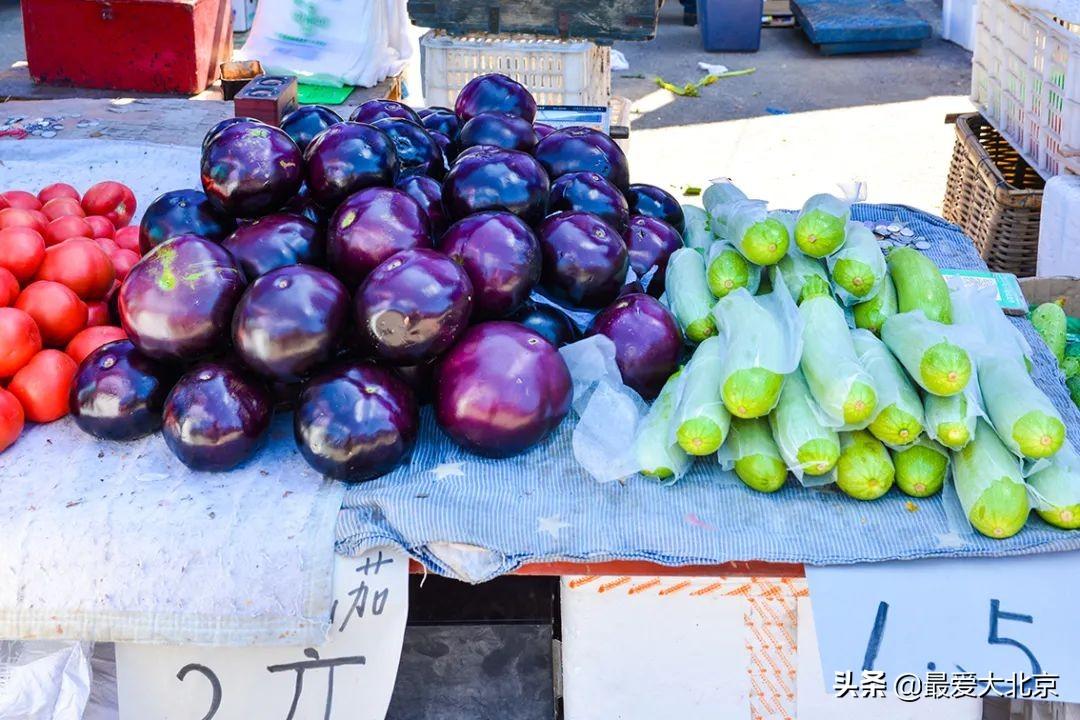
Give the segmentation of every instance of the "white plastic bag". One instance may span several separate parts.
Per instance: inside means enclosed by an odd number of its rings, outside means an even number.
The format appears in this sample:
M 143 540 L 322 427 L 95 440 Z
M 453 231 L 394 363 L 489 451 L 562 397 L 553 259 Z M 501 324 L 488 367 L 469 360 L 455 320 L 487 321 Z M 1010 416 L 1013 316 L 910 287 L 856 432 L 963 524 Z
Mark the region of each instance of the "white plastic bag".
M 90 644 L 62 641 L 0 641 L 0 675 L 4 679 L 0 684 L 0 718 L 26 720 L 81 720 L 89 697 L 91 677 L 89 658 L 92 652 Z
M 746 200 L 733 203 L 729 211 L 727 222 L 727 239 L 749 262 L 763 266 L 774 265 L 786 254 L 790 245 L 789 231 L 781 217 L 768 211 L 766 202 L 758 200 Z
M 867 428 L 871 434 L 893 450 L 904 448 L 914 442 L 922 433 L 925 421 L 922 400 L 904 370 L 881 341 L 868 330 L 856 329 L 851 334 L 855 350 L 862 365 L 873 378 L 877 392 L 878 407 L 874 419 Z
M 837 251 L 844 244 L 846 227 L 850 217 L 851 201 L 826 194 L 811 196 L 804 204 L 796 221 L 794 242 L 803 253 L 811 257 L 823 258 Z
M 849 306 L 873 298 L 879 290 L 888 271 L 885 258 L 873 233 L 863 223 L 849 222 L 846 227 L 844 244 L 839 250 L 828 256 L 827 263 L 838 296 L 845 305 Z

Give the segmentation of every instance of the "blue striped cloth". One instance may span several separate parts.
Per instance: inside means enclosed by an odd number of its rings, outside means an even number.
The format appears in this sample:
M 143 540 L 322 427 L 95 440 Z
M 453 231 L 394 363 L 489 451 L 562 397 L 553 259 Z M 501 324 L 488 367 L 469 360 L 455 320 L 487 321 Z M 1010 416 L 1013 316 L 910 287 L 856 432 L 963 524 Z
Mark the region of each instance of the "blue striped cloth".
M 791 482 L 779 492 L 767 496 L 748 489 L 730 473 L 722 472 L 714 458 L 700 459 L 688 476 L 668 488 L 636 476 L 622 483 L 597 484 L 573 460 L 570 418 L 541 446 L 513 459 L 493 460 L 473 456 L 452 445 L 425 410 L 419 442 L 409 464 L 380 479 L 348 489 L 337 527 L 337 551 L 348 555 L 387 542 L 399 544 L 433 571 L 478 582 L 536 561 L 648 560 L 667 565 L 719 563 L 745 560 L 834 564 L 930 557 L 997 556 L 1080 549 L 1080 532 L 1065 532 L 1050 527 L 1033 514 L 1028 526 L 1014 538 L 997 541 L 951 530 L 941 497 L 912 501 L 897 490 L 874 502 L 858 502 L 831 488 L 807 489 Z M 904 223 L 933 243 L 927 252 L 941 267 L 986 269 L 969 240 L 956 227 L 936 217 L 905 207 L 888 205 L 858 205 L 853 211 L 854 219 Z M 1036 350 L 1035 379 L 1061 412 L 1072 438 L 1080 437 L 1080 414 L 1070 400 L 1054 359 L 1026 320 L 1013 319 Z

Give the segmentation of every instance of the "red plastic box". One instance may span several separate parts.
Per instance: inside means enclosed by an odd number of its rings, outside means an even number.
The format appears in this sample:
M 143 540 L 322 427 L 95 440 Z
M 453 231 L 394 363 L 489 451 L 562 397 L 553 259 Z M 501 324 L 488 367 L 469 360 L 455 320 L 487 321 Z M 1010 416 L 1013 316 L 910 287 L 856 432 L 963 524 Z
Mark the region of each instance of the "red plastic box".
M 215 80 L 219 64 L 231 58 L 232 44 L 231 6 L 229 0 L 22 0 L 27 57 L 31 76 L 38 82 L 96 88 L 162 93 L 194 94 L 201 91 Z

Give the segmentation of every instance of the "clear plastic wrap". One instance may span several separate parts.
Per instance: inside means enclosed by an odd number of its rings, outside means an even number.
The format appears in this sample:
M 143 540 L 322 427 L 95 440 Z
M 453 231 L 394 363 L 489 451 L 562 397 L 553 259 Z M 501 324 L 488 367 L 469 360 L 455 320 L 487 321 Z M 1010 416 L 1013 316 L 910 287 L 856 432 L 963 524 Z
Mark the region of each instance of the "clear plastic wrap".
M 684 247 L 677 250 L 670 256 L 665 277 L 665 294 L 669 307 L 679 323 L 686 339 L 692 342 L 698 342 L 716 334 L 716 328 L 711 311 L 715 300 L 709 289 L 706 278 L 705 257 L 694 249 Z
M 878 402 L 874 380 L 859 361 L 843 311 L 832 298 L 819 296 L 805 300 L 798 308 L 804 322 L 803 333 L 804 344 L 801 366 L 806 381 L 818 405 L 824 413 L 827 423 L 836 428 L 845 429 L 858 429 L 867 426 L 875 415 Z
M 785 284 L 796 303 L 801 304 L 805 298 L 824 294 L 831 295 L 831 286 L 825 266 L 819 260 L 806 256 L 795 247 L 791 247 L 788 252 L 775 266 L 772 276 L 778 271 L 782 276 Z
M 921 398 L 904 370 L 881 341 L 869 331 L 857 328 L 851 334 L 858 359 L 873 379 L 877 393 L 878 409 L 874 418 L 867 428 L 870 433 L 892 449 L 902 448 L 914 442 L 922 433 L 924 425 L 924 412 Z
M 707 256 L 710 247 L 715 240 L 709 227 L 710 219 L 705 210 L 694 205 L 682 204 L 685 226 L 682 234 L 684 245 L 698 251 Z
M 728 216 L 733 204 L 747 199 L 746 195 L 732 183 L 726 181 L 711 184 L 704 192 L 702 198 L 703 205 L 710 218 L 710 228 L 714 238 L 723 239 L 728 239 L 727 228 Z
M 926 432 L 929 438 L 938 442 L 953 451 L 961 450 L 974 436 L 977 419 L 984 415 L 977 381 L 973 380 L 962 393 L 945 397 L 926 393 L 923 397 Z
M 712 245 L 707 256 L 707 282 L 710 292 L 717 298 L 722 298 L 731 292 L 741 287 L 745 288 L 752 294 L 756 293 L 760 285 L 762 268 L 748 261 L 726 241 L 717 241 Z
M 1060 415 L 1050 400 L 1035 384 L 1018 354 L 1014 351 L 1002 356 L 983 355 L 978 362 L 978 377 L 987 416 L 1007 448 L 1017 455 L 1036 460 L 1053 456 L 1061 447 L 1065 439 L 1065 425 Z
M 872 231 L 860 222 L 849 222 L 846 227 L 844 245 L 826 259 L 837 295 L 845 305 L 850 306 L 875 296 L 882 284 L 883 280 L 888 274 L 885 258 Z
M 719 337 L 713 337 L 705 340 L 698 346 L 690 360 L 681 372 L 676 391 L 678 395 L 670 430 L 669 442 L 674 442 L 691 455 L 699 456 L 712 454 L 721 446 L 728 433 L 731 419 L 722 399 L 721 386 L 724 346 Z
M 723 470 L 734 470 L 735 474 L 749 487 L 760 492 L 774 492 L 784 485 L 788 471 L 773 436 L 768 422 L 763 418 L 747 419 L 733 418 L 727 440 L 718 452 L 718 460 Z
M 890 275 L 886 273 L 881 282 L 876 293 L 868 300 L 855 304 L 852 309 L 855 327 L 865 329 L 879 335 L 886 319 L 898 313 L 898 304 L 895 287 Z
M 1027 480 L 1037 514 L 1046 522 L 1056 527 L 1068 530 L 1080 529 L 1080 455 L 1071 444 L 1066 443 L 1057 454 L 1050 459 L 1043 468 L 1029 476 Z
M 921 309 L 897 314 L 888 318 L 882 328 L 881 337 L 892 353 L 901 363 L 915 382 L 928 392 L 937 395 L 948 396 L 962 392 L 974 374 L 974 365 L 967 348 L 973 344 L 971 328 L 965 326 L 947 325 L 927 319 Z
M 668 379 L 654 403 L 642 420 L 638 424 L 634 442 L 634 456 L 642 474 L 660 480 L 677 480 L 688 470 L 692 463 L 692 459 L 678 444 L 671 441 L 670 429 L 677 401 L 680 373 L 676 372 Z
M 738 289 L 718 301 L 713 311 L 720 338 L 725 349 L 721 366 L 722 397 L 729 412 L 738 417 L 753 418 L 766 416 L 777 403 L 785 376 L 797 368 L 802 352 L 802 319 L 781 278 L 778 285 L 768 294 L 754 296 L 744 289 Z
M 836 430 L 821 422 L 822 411 L 818 408 L 800 369 L 795 369 L 785 381 L 778 404 L 769 417 L 773 435 L 787 466 L 804 485 L 828 484 L 834 479 L 829 476 L 840 456 L 839 436 Z
M 766 202 L 758 200 L 745 200 L 734 203 L 730 210 L 727 221 L 727 234 L 729 242 L 750 262 L 762 266 L 768 266 L 777 263 L 787 252 L 790 245 L 789 231 L 782 219 L 775 214 L 768 211 Z
M 1022 478 L 1021 462 L 1002 442 L 986 420 L 978 420 L 973 440 L 961 450 L 952 454 L 952 474 L 955 491 L 967 522 L 977 531 L 990 538 L 1005 538 L 1013 536 L 1022 529 L 1030 512 L 1028 490 Z
M 799 214 L 795 228 L 795 243 L 802 252 L 810 257 L 823 258 L 837 251 L 844 243 L 846 226 L 850 219 L 851 201 L 827 194 L 819 194 L 811 197 L 805 202 Z
M 950 457 L 948 449 L 925 437 L 921 437 L 914 443 L 903 449 L 894 451 L 892 457 L 895 470 L 895 481 L 898 488 L 907 495 L 920 498 L 928 497 L 941 491 L 948 474 Z
M 874 500 L 885 494 L 893 486 L 895 471 L 891 457 L 882 443 L 865 431 L 840 432 L 841 453 L 836 470 L 836 482 L 838 487 L 850 497 L 861 500 Z
M 1011 355 L 1024 358 L 1024 365 L 1030 368 L 1033 358 L 1033 353 L 1030 345 L 1022 333 L 1005 315 L 998 304 L 995 291 L 989 287 L 965 285 L 950 291 L 954 324 L 969 326 L 975 329 L 975 335 L 981 342 L 976 343 L 972 350 L 978 356 L 989 354 L 1000 355 Z
M 30 720 L 81 720 L 90 694 L 92 644 L 67 641 L 2 640 L 0 644 L 0 717 L 7 719 Z

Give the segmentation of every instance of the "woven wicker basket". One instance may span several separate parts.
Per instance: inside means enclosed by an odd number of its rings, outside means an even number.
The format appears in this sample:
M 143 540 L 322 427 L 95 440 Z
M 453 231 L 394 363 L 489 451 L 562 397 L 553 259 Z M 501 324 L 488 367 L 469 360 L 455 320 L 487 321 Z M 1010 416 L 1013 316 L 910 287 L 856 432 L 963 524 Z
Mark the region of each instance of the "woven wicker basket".
M 956 119 L 957 137 L 948 177 L 942 213 L 946 219 L 960 226 L 973 240 L 990 269 L 997 272 L 1006 272 L 1025 277 L 1035 275 L 1044 180 L 980 114 L 965 114 Z

